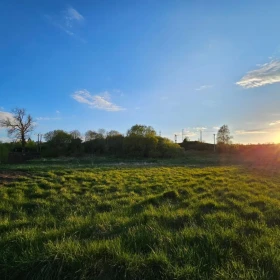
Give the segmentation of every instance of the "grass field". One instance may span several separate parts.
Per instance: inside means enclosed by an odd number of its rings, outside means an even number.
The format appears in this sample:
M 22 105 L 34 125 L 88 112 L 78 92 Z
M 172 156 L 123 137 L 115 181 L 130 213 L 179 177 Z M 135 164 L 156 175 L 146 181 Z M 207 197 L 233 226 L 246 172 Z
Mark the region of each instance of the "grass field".
M 135 164 L 99 165 L 57 165 L 48 163 L 42 165 L 4 166 L 0 172 L 0 271 L 1 279 L 265 279 L 280 279 L 280 171 L 233 166 L 192 167 L 180 165 Z

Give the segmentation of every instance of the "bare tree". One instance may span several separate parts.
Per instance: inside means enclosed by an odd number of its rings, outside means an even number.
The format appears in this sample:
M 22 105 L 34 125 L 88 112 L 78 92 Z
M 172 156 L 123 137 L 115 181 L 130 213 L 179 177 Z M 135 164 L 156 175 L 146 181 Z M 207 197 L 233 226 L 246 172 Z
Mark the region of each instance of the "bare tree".
M 27 116 L 25 108 L 23 109 L 17 108 L 12 111 L 13 115 L 12 118 L 7 117 L 6 119 L 0 121 L 0 127 L 3 127 L 8 129 L 8 136 L 13 137 L 21 142 L 22 148 L 22 152 L 25 152 L 26 138 L 28 138 L 29 133 L 33 131 L 34 127 L 34 123 L 32 118 L 29 113 Z

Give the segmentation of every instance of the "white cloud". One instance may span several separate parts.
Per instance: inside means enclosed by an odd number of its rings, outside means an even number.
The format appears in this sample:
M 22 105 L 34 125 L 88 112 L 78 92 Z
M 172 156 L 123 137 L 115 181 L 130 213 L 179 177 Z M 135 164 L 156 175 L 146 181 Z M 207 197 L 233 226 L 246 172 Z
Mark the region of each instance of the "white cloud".
M 218 130 L 221 128 L 217 126 L 214 126 L 213 129 Z
M 259 130 L 257 129 L 255 130 L 237 130 L 236 129 L 235 134 L 239 135 L 252 134 L 264 134 L 269 133 L 268 131 L 260 129 Z
M 212 85 L 203 85 L 195 89 L 197 91 L 205 90 L 206 89 L 211 88 L 214 86 Z
M 280 60 L 271 60 L 271 61 L 265 64 L 261 65 L 258 69 L 251 71 L 250 71 L 238 82 L 236 84 L 244 88 L 251 88 L 260 87 L 269 84 L 280 82 Z
M 280 120 L 277 121 L 269 123 L 269 126 L 272 126 L 280 124 Z
M 121 111 L 126 109 L 112 103 L 111 100 L 109 92 L 105 92 L 101 93 L 98 95 L 91 95 L 90 92 L 85 89 L 84 90 L 80 90 L 75 92 L 72 96 L 77 102 L 82 103 L 88 104 L 90 108 L 103 110 L 108 111 Z
M 58 110 L 56 110 L 56 114 L 60 114 L 60 111 Z
M 11 118 L 12 120 L 13 116 L 11 113 L 7 112 L 0 111 L 0 120 L 5 120 L 7 118 Z

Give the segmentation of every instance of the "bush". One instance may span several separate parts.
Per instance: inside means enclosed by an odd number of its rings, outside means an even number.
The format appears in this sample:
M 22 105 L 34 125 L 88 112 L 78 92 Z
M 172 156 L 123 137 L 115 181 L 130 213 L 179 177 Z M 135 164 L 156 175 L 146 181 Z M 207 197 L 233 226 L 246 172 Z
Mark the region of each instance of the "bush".
M 4 143 L 0 143 L 0 163 L 6 163 L 8 160 L 9 149 L 8 145 L 10 144 Z

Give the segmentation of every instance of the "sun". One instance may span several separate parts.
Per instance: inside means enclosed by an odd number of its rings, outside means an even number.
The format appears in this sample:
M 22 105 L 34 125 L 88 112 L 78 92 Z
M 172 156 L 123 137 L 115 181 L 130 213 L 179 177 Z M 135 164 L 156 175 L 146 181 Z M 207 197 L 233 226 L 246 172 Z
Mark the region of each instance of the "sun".
M 280 143 L 280 133 L 277 133 L 274 138 L 273 140 L 275 141 L 273 142 L 277 144 Z

